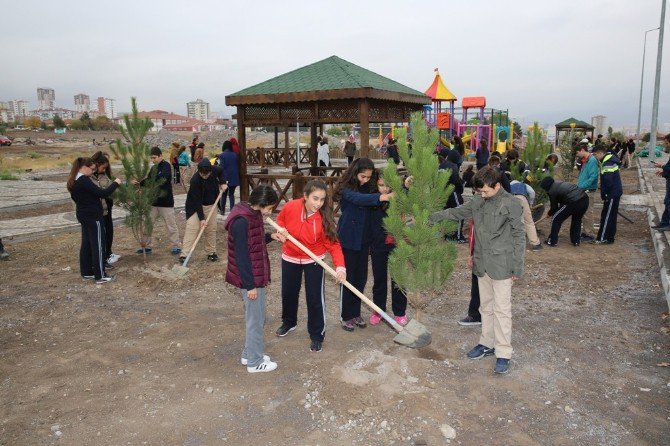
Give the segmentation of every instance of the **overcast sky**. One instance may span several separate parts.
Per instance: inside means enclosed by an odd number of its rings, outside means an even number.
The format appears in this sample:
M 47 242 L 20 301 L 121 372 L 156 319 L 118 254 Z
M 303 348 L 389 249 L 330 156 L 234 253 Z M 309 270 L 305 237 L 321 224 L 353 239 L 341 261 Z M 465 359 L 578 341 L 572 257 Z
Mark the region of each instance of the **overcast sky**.
M 36 87 L 55 88 L 57 106 L 72 108 L 76 93 L 115 98 L 117 111 L 129 111 L 130 96 L 137 96 L 141 110 L 162 109 L 186 115 L 186 102 L 200 98 L 211 103 L 211 110 L 231 114 L 235 110 L 225 106 L 225 96 L 288 71 L 335 55 L 424 92 L 433 80 L 433 69 L 438 67 L 447 86 L 457 97 L 485 95 L 489 106 L 505 109 L 526 125 L 535 120 L 552 124 L 572 116 L 589 122 L 592 115 L 606 115 L 611 126 L 634 126 L 637 119 L 644 31 L 659 26 L 661 0 L 578 0 L 546 1 L 530 0 L 486 1 L 304 0 L 223 1 L 185 0 L 99 2 L 22 0 L 3 4 L 3 66 L 0 85 L 0 100 L 28 99 L 31 109 L 37 106 Z M 643 127 L 650 125 L 658 31 L 648 33 L 643 104 Z M 665 40 L 659 124 L 670 122 L 669 43 Z

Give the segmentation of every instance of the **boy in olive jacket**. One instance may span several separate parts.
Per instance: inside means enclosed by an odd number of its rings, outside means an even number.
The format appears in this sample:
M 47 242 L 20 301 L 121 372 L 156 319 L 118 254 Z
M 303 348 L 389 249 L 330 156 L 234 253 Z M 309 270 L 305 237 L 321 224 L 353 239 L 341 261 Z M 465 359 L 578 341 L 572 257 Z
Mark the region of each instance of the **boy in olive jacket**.
M 511 313 L 511 292 L 512 282 L 523 274 L 524 268 L 525 238 L 525 229 L 522 217 L 523 209 L 519 201 L 501 187 L 500 174 L 496 169 L 486 166 L 479 170 L 474 177 L 474 186 L 477 193 L 470 201 L 458 207 L 433 213 L 430 217 L 431 221 L 471 219 L 474 221 L 475 240 L 473 259 L 473 272 L 477 276 L 480 293 L 480 311 L 482 319 L 482 332 L 479 342 L 467 355 L 470 359 L 478 359 L 495 354 L 497 358 L 494 372 L 500 374 L 507 373 L 512 352 L 511 339 L 512 328 Z

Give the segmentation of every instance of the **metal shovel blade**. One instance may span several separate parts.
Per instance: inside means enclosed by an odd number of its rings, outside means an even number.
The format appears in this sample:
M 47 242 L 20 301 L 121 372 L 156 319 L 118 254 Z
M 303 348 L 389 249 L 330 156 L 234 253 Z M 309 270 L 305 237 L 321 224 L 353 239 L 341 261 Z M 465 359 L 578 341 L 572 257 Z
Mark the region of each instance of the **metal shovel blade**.
M 423 324 L 414 319 L 412 319 L 394 339 L 394 342 L 412 348 L 421 348 L 430 344 L 432 340 L 432 335 Z
M 185 266 L 181 265 L 174 265 L 172 269 L 172 273 L 176 276 L 181 278 L 185 276 L 189 270 L 189 268 Z

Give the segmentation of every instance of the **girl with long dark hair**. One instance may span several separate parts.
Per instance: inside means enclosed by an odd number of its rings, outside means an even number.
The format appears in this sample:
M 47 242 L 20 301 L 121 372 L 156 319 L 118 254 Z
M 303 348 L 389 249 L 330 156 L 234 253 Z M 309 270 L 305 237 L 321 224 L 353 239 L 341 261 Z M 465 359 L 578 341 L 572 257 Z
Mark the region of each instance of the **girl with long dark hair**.
M 82 227 L 82 238 L 80 250 L 80 273 L 84 279 L 95 279 L 97 284 L 103 284 L 113 279 L 105 274 L 105 233 L 102 204 L 100 200 L 111 195 L 122 182 L 118 177 L 106 189 L 102 189 L 94 184 L 90 178 L 96 168 L 94 161 L 90 158 L 78 157 L 73 163 L 67 182 L 67 188 L 76 206 L 76 216 Z
M 320 258 L 324 258 L 329 253 L 336 268 L 337 278 L 342 283 L 346 278 L 346 271 L 341 248 L 338 241 L 332 201 L 329 195 L 327 185 L 321 181 L 311 180 L 305 185 L 303 198 L 292 200 L 283 207 L 277 218 L 277 223 Z M 308 330 L 311 341 L 310 350 L 315 353 L 321 350 L 325 334 L 325 293 L 324 286 L 325 276 L 323 268 L 290 241 L 285 241 L 282 250 L 282 325 L 276 330 L 276 335 L 282 337 L 297 328 L 298 299 L 304 273 L 305 289 L 308 314 L 307 318 Z

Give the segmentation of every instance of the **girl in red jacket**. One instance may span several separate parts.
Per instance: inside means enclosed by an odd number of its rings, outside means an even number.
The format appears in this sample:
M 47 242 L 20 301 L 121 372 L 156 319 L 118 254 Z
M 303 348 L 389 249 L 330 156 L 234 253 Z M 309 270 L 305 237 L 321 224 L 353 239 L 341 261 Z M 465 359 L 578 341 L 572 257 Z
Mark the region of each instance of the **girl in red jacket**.
M 336 268 L 338 282 L 346 279 L 343 254 L 337 238 L 337 231 L 333 216 L 333 206 L 325 183 L 314 179 L 306 184 L 303 198 L 292 200 L 283 207 L 277 218 L 278 224 L 320 258 L 324 258 L 327 251 L 330 255 Z M 282 250 L 282 325 L 276 330 L 276 335 L 282 337 L 297 327 L 298 300 L 304 271 L 308 317 L 307 322 L 311 343 L 310 350 L 315 353 L 321 350 L 325 334 L 325 310 L 324 269 L 289 241 L 285 241 Z M 282 235 L 281 230 L 278 235 Z
M 228 232 L 228 262 L 225 280 L 241 290 L 245 306 L 246 338 L 241 360 L 242 365 L 246 365 L 248 373 L 269 372 L 277 368 L 277 363 L 264 353 L 263 331 L 266 309 L 266 287 L 270 282 L 270 263 L 266 244 L 268 240 L 264 231 L 263 217 L 271 214 L 278 201 L 277 192 L 269 186 L 262 185 L 255 188 L 250 195 L 248 202 L 241 202 L 234 206 L 225 225 Z M 281 239 L 276 233 L 271 238 Z

